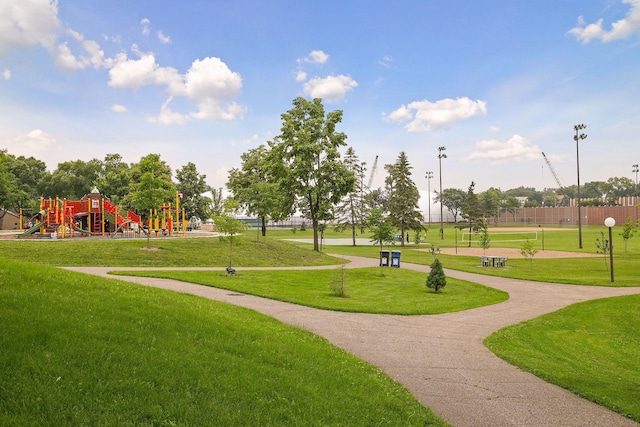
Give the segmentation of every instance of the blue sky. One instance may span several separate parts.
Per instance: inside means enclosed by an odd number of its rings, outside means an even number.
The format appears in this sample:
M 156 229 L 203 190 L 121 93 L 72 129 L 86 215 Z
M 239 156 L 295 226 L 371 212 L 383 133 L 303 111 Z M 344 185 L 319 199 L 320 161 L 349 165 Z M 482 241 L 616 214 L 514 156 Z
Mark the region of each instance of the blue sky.
M 44 160 L 51 171 L 64 160 L 102 158 L 109 153 L 120 153 L 126 162 L 136 162 L 144 155 L 157 152 L 174 170 L 192 161 L 213 187 L 225 186 L 227 171 L 240 165 L 240 154 L 280 134 L 280 115 L 288 110 L 294 97 L 323 97 L 326 110 L 344 110 L 341 130 L 349 136 L 347 142 L 371 170 L 376 154 L 380 159 L 373 186 L 383 186 L 384 164 L 393 163 L 401 151 L 407 152 L 418 188 L 427 190 L 426 170 L 436 173 L 430 189 L 438 188 L 438 146 L 448 149 L 442 165 L 443 187 L 467 188 L 473 179 L 477 189 L 557 186 L 540 153 L 545 151 L 563 185 L 576 184 L 576 152 L 574 124 L 585 123 L 588 138 L 580 143 L 580 183 L 624 176 L 635 179 L 630 169 L 640 161 L 640 0 L 333 1 L 178 0 L 1 0 L 0 5 L 0 149 Z

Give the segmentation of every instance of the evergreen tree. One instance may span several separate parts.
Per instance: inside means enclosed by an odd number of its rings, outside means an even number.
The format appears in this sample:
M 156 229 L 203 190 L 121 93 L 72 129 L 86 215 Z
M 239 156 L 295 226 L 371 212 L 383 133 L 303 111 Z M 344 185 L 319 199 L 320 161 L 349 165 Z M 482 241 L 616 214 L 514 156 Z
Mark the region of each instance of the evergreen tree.
M 405 233 L 410 230 L 417 231 L 425 230 L 422 224 L 423 218 L 422 214 L 419 210 L 418 202 L 420 197 L 418 188 L 411 179 L 411 167 L 406 156 L 405 152 L 401 152 L 395 163 L 385 165 L 388 175 L 385 181 L 388 198 L 388 210 L 393 225 L 399 229 L 401 237 L 401 245 L 404 246 L 405 238 Z
M 446 286 L 446 277 L 443 270 L 442 266 L 438 258 L 436 257 L 430 267 L 431 269 L 427 279 L 426 286 L 433 290 L 434 292 L 438 292 Z
M 352 240 L 353 246 L 356 246 L 357 229 L 364 230 L 366 223 L 366 210 L 364 188 L 364 174 L 365 170 L 364 163 L 360 162 L 353 148 L 349 147 L 346 152 L 345 157 L 343 162 L 347 169 L 354 174 L 356 184 L 353 191 L 349 192 L 336 207 L 334 215 L 336 219 L 336 231 L 351 230 Z

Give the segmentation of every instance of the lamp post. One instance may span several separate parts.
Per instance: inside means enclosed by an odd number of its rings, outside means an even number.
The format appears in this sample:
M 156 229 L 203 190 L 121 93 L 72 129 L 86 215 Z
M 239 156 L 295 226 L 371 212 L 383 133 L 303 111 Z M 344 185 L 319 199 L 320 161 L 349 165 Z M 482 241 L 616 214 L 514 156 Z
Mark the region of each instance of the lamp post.
M 635 180 L 634 197 L 635 195 L 634 201 L 636 214 L 636 218 L 635 219 L 637 224 L 638 218 L 638 172 L 640 171 L 639 166 L 638 164 L 634 164 L 633 166 L 632 164 L 632 172 L 635 173 Z
M 580 133 L 580 130 L 587 128 L 585 124 L 579 124 L 574 126 L 575 133 L 574 139 L 576 142 L 577 173 L 577 195 L 578 217 L 579 239 L 579 248 L 582 249 L 582 244 L 581 209 L 580 183 L 579 164 L 579 152 L 578 145 L 579 141 L 587 138 L 587 135 L 583 133 Z
M 613 252 L 612 231 L 612 227 L 615 226 L 615 219 L 611 217 L 607 217 L 604 222 L 605 226 L 607 226 L 609 231 L 609 243 L 610 265 L 610 273 L 611 281 L 613 284 L 614 280 L 614 271 Z
M 428 222 L 430 227 L 431 225 L 431 202 L 430 185 L 430 181 L 434 176 L 433 172 L 431 171 L 427 171 L 425 177 L 428 181 Z
M 447 158 L 446 154 L 442 153 L 447 149 L 443 146 L 438 147 L 439 171 L 440 191 L 440 195 L 442 195 L 442 172 L 441 162 L 442 158 Z M 441 240 L 444 240 L 443 217 L 443 205 L 442 196 L 440 198 L 440 236 Z

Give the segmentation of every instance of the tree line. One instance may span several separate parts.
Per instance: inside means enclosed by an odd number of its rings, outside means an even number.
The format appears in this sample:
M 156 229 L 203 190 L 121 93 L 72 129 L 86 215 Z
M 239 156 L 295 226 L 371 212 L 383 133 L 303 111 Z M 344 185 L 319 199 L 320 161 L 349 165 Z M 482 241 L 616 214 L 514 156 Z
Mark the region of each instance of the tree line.
M 181 205 L 187 217 L 209 218 L 220 204 L 221 190 L 213 191 L 213 199 L 204 195 L 210 189 L 205 182 L 206 175 L 198 173 L 195 164 L 188 163 L 175 171 L 175 182 L 173 181 L 171 167 L 157 154 L 150 154 L 141 158 L 139 162 L 130 164 L 124 162 L 119 154 L 107 154 L 103 160 L 95 159 L 88 161 L 77 160 L 59 163 L 55 171 L 47 172 L 45 163 L 33 157 L 15 156 L 2 149 L 0 153 L 0 217 L 8 211 L 18 212 L 22 209 L 38 210 L 40 197 L 79 200 L 95 187 L 115 204 L 129 210 L 135 211 L 145 217 L 150 210 L 175 202 L 176 192 L 183 194 Z
M 16 212 L 21 208 L 37 209 L 40 197 L 78 199 L 96 187 L 115 204 L 144 215 L 150 210 L 174 201 L 176 192 L 184 194 L 181 204 L 189 218 L 193 216 L 203 219 L 242 212 L 260 218 L 262 234 L 266 234 L 266 222 L 283 220 L 297 213 L 309 220 L 313 229 L 314 249 L 319 250 L 319 234 L 324 226 L 330 224 L 340 230 L 350 230 L 355 246 L 357 234 L 363 235 L 372 224 L 379 229 L 396 229 L 403 245 L 407 234 L 412 231 L 417 238 L 424 230 L 424 218 L 418 207 L 419 191 L 412 177 L 412 167 L 405 152 L 401 152 L 395 162 L 384 166 L 387 173 L 383 188 L 372 189 L 365 186 L 366 162 L 361 161 L 353 148 L 346 145 L 347 135 L 337 129 L 343 118 L 341 109 L 326 113 L 321 99 L 307 100 L 301 97 L 293 100 L 293 107 L 281 116 L 282 124 L 280 134 L 271 140 L 242 154 L 240 167 L 231 169 L 226 184 L 232 196 L 224 201 L 221 188 L 213 189 L 206 184 L 206 175 L 200 174 L 191 162 L 176 170 L 174 182 L 171 169 L 158 153 L 145 156 L 137 163 L 127 164 L 119 154 L 108 154 L 103 160 L 93 159 L 87 162 L 79 160 L 60 163 L 54 172 L 48 172 L 43 162 L 32 157 L 16 156 L 0 150 L 0 216 L 9 209 Z M 521 187 L 505 191 L 493 187 L 477 195 L 473 181 L 467 191 L 451 188 L 436 193 L 433 201 L 447 207 L 457 223 L 459 216 L 476 229 L 503 208 L 514 212 L 522 206 L 519 197 L 526 198 L 525 207 L 565 205 L 577 192 L 576 186 L 542 191 Z M 595 203 L 615 203 L 618 197 L 636 194 L 636 186 L 629 178 L 611 178 L 605 182 L 588 182 L 581 187 L 583 198 L 592 198 Z M 211 197 L 204 195 L 211 190 Z

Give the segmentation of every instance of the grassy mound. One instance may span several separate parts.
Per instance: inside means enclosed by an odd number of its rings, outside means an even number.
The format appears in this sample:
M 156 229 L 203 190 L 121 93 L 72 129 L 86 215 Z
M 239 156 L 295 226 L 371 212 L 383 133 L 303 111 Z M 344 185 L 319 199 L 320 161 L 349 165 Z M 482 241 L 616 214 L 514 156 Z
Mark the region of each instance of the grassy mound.
M 44 241 L 0 240 L 0 252 L 7 258 L 58 266 L 229 266 L 229 243 L 215 237 L 210 238 L 181 238 L 151 239 L 148 248 L 146 239 L 121 240 L 101 239 L 84 239 Z M 340 260 L 275 239 L 263 238 L 256 242 L 247 235 L 234 241 L 232 262 L 234 266 L 268 266 L 321 265 L 340 264 Z
M 331 345 L 323 339 L 251 311 L 191 296 L 59 270 L 44 266 L 0 259 L 0 425 L 350 425 L 445 425 L 403 388 L 377 369 Z

